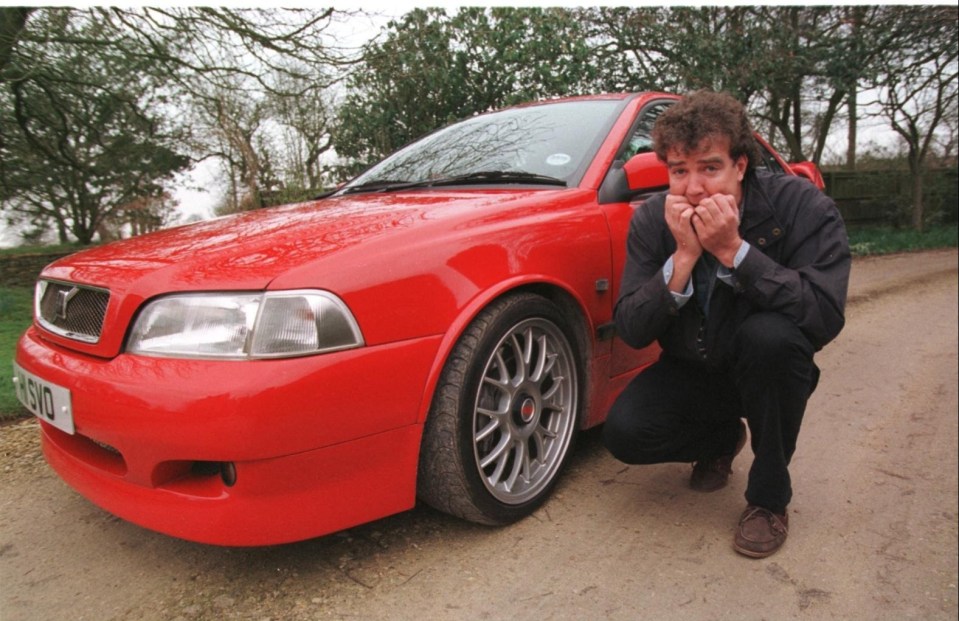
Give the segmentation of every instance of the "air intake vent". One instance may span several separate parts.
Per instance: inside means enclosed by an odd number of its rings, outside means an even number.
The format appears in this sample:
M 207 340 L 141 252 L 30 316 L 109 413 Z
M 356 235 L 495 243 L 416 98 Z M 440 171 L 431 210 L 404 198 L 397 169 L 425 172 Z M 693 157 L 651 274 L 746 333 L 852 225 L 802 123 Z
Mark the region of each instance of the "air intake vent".
M 99 340 L 109 299 L 109 291 L 101 289 L 51 281 L 39 281 L 37 290 L 36 309 L 40 324 L 47 330 L 69 338 L 88 343 L 95 343 Z

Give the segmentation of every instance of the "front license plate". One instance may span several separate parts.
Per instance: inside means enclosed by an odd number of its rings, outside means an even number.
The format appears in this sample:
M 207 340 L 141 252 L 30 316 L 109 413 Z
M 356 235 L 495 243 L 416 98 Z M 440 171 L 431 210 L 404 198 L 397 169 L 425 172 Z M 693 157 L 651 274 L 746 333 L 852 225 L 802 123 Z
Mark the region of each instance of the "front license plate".
M 74 434 L 75 430 L 72 412 L 71 394 L 69 390 L 38 377 L 26 371 L 13 362 L 15 391 L 19 401 L 37 417 L 69 434 Z

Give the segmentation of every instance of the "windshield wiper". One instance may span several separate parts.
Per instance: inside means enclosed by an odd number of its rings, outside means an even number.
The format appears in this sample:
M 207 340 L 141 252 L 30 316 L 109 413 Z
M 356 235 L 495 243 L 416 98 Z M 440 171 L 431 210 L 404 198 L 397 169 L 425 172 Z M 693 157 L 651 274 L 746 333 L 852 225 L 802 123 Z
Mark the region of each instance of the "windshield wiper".
M 484 184 L 509 183 L 567 186 L 566 181 L 555 177 L 522 171 L 480 171 L 452 177 L 433 180 L 427 183 L 432 186 L 443 186 L 476 183 Z
M 498 184 L 502 183 L 517 184 L 551 185 L 567 187 L 566 181 L 555 177 L 522 171 L 480 171 L 466 174 L 414 182 L 392 181 L 374 181 L 343 189 L 344 194 L 364 192 L 390 192 L 416 188 L 437 187 L 474 184 Z
M 391 180 L 378 180 L 348 187 L 342 189 L 343 194 L 366 192 L 379 192 L 392 191 L 409 187 L 415 187 L 419 184 L 415 182 Z

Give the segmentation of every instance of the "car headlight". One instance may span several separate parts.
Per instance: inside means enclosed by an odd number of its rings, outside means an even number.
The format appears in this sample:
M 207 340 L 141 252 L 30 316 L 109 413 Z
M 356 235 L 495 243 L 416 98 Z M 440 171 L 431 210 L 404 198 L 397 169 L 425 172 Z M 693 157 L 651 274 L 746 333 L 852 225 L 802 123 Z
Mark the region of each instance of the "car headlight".
M 140 312 L 129 337 L 126 351 L 155 356 L 237 359 L 279 358 L 309 355 L 363 346 L 363 339 L 356 321 L 343 301 L 328 292 L 313 290 L 298 290 L 260 293 L 214 293 L 173 295 L 152 301 Z

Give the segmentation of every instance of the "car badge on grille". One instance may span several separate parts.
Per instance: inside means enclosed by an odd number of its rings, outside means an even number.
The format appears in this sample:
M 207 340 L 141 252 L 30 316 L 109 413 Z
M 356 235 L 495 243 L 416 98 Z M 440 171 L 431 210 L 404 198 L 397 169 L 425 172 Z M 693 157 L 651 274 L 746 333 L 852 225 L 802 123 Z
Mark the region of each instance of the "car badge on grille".
M 65 320 L 67 317 L 68 306 L 70 302 L 79 292 L 79 287 L 73 287 L 69 290 L 58 290 L 57 295 L 56 314 L 59 319 Z

